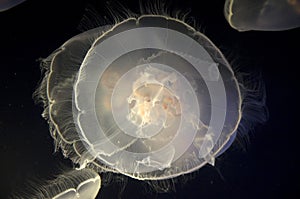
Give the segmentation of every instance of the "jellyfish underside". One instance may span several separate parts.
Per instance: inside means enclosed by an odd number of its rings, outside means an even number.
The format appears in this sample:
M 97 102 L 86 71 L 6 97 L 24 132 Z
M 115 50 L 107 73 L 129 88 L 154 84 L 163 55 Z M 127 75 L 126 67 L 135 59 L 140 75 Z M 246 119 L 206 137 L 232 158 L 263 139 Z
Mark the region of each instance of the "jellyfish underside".
M 285 30 L 300 27 L 300 0 L 265 0 L 261 1 L 253 0 L 226 0 L 225 4 L 224 9 L 225 16 L 230 25 L 234 28 L 240 31 L 257 30 L 271 30 L 269 31 Z

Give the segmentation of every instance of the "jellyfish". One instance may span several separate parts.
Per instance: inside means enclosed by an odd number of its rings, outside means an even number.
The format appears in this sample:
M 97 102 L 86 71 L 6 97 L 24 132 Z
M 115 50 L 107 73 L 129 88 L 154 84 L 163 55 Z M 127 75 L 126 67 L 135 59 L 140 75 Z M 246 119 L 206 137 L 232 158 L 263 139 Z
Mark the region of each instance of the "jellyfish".
M 49 123 L 51 135 L 55 141 L 56 150 L 60 149 L 65 157 L 70 158 L 79 171 L 83 169 L 92 169 L 97 172 L 110 172 L 124 175 L 134 179 L 151 181 L 168 180 L 197 170 L 207 164 L 215 165 L 215 158 L 226 151 L 235 140 L 243 114 L 242 110 L 244 94 L 241 90 L 240 83 L 230 65 L 221 52 L 206 36 L 180 19 L 156 14 L 144 14 L 136 17 L 129 17 L 113 25 L 100 26 L 82 33 L 70 39 L 40 63 L 45 75 L 34 95 L 43 102 L 44 109 L 43 116 Z
M 261 1 L 243 0 L 226 0 L 224 8 L 225 17 L 228 22 L 230 26 L 239 31 L 258 30 L 265 30 L 270 31 L 285 30 L 300 27 L 300 0 L 265 0 Z
M 16 6 L 25 1 L 26 0 L 1 0 L 0 5 L 0 12 L 2 12 L 10 9 Z

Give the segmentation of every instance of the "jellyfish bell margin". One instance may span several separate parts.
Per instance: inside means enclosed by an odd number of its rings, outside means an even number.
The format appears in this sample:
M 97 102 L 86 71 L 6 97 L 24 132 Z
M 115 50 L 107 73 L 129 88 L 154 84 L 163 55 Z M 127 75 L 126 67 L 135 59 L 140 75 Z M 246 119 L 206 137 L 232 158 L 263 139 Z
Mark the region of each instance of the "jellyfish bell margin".
M 82 199 L 92 199 L 96 198 L 99 191 L 101 187 L 101 179 L 98 173 L 91 169 L 85 168 L 80 170 L 70 169 L 64 170 L 57 175 L 55 175 L 53 179 L 40 181 L 40 179 L 29 180 L 23 187 L 23 191 L 11 194 L 9 198 L 18 199 L 30 198 L 41 199 L 71 199 L 75 198 Z

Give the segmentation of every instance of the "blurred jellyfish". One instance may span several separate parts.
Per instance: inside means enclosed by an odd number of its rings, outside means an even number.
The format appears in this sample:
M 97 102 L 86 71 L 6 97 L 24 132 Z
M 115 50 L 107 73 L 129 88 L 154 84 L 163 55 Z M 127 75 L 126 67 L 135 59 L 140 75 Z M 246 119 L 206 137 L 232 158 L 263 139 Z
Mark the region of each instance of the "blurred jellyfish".
M 14 7 L 25 1 L 26 0 L 1 0 L 0 3 L 0 12 L 5 11 Z
M 193 172 L 208 163 L 214 165 L 216 157 L 226 151 L 235 139 L 242 116 L 243 99 L 246 95 L 241 91 L 239 83 L 228 62 L 218 48 L 203 34 L 179 19 L 160 15 L 145 14 L 138 17 L 130 17 L 113 25 L 99 27 L 82 33 L 70 39 L 40 63 L 45 75 L 35 94 L 42 100 L 44 107 L 43 117 L 49 122 L 51 134 L 55 141 L 56 148 L 61 148 L 64 155 L 72 160 L 80 169 L 91 168 L 98 172 L 112 172 L 125 175 L 140 180 L 163 180 Z M 254 103 L 254 107 L 259 104 L 257 99 L 253 98 Z
M 285 30 L 300 27 L 300 0 L 264 0 L 260 1 L 254 0 L 226 0 L 224 8 L 225 16 L 230 25 L 235 29 L 240 31 L 257 30 L 265 30 L 270 31 Z

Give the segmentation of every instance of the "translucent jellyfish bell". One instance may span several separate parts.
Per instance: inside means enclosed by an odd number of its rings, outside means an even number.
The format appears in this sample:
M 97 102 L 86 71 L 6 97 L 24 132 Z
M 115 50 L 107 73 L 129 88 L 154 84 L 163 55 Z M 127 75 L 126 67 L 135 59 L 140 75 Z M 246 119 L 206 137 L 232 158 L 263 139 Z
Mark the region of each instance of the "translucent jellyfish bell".
M 259 1 L 255 0 L 226 0 L 224 8 L 225 16 L 230 25 L 234 28 L 240 31 L 255 30 L 273 30 L 271 31 L 280 30 L 284 30 L 289 29 L 296 28 L 300 26 L 300 0 L 263 0 Z
M 83 33 L 69 40 L 43 62 L 46 74 L 40 88 L 37 92 L 44 101 L 45 108 L 44 116 L 49 119 L 52 134 L 58 147 L 62 148 L 64 155 L 70 158 L 82 168 L 92 166 L 107 171 L 117 172 L 134 178 L 153 180 L 170 178 L 197 170 L 207 163 L 214 164 L 214 159 L 228 148 L 236 134 L 236 130 L 241 118 L 241 97 L 238 83 L 230 66 L 220 51 L 206 36 L 179 20 L 158 15 L 144 15 L 138 18 L 130 18 L 112 26 L 100 27 Z

